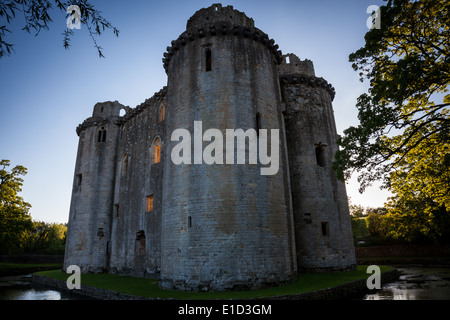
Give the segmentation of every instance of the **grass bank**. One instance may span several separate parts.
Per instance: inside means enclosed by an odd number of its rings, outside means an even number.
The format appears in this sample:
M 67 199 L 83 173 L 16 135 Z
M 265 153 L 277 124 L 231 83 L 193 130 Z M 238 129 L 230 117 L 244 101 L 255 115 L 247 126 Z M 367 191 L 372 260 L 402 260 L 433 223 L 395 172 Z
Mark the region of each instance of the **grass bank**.
M 365 279 L 370 275 L 366 273 L 367 266 L 358 266 L 356 270 L 344 272 L 314 273 L 304 273 L 299 275 L 296 282 L 289 285 L 252 291 L 214 292 L 188 292 L 164 290 L 158 287 L 158 280 L 108 274 L 83 274 L 81 277 L 81 284 L 86 286 L 104 289 L 142 297 L 166 299 L 190 300 L 203 299 L 255 299 L 298 294 L 315 291 L 337 286 L 361 279 Z M 69 275 L 64 273 L 59 270 L 37 272 L 38 275 L 64 281 L 66 281 Z M 391 267 L 381 266 L 381 272 L 392 271 Z

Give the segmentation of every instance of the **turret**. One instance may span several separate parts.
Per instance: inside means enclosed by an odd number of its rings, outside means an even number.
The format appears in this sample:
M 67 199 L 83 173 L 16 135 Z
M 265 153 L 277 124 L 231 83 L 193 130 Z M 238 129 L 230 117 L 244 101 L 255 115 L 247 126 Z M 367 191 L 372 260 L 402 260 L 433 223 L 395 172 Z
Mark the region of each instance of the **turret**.
M 160 287 L 172 289 L 217 291 L 240 288 L 257 288 L 289 282 L 295 278 L 296 272 L 292 219 L 288 188 L 288 178 L 284 140 L 277 66 L 281 61 L 281 52 L 265 33 L 254 27 L 253 20 L 230 6 L 226 7 L 217 4 L 199 11 L 188 21 L 186 30 L 168 49 L 163 60 L 168 77 L 167 112 L 167 140 L 165 150 L 164 184 L 161 249 L 162 253 Z M 266 166 L 259 161 L 250 163 L 249 157 L 254 150 L 249 143 L 253 132 L 255 141 L 260 142 L 259 129 L 268 129 L 267 146 L 270 150 L 276 148 L 278 169 L 274 175 L 261 175 L 261 169 Z M 174 164 L 172 151 L 182 142 L 179 135 L 171 136 L 177 129 L 184 129 L 192 138 L 187 144 L 192 147 L 186 162 Z M 237 150 L 238 138 L 231 138 L 233 148 L 230 159 L 226 155 L 230 150 L 226 144 L 227 130 L 241 130 L 249 134 L 245 148 Z M 239 151 L 245 153 L 245 164 L 238 164 Z M 212 154 L 216 161 L 206 163 L 204 157 Z M 272 144 L 271 134 L 275 134 L 277 129 L 280 137 Z M 215 152 L 207 148 L 213 141 L 217 142 Z M 203 136 L 211 128 L 214 138 Z
M 282 96 L 285 107 L 285 120 L 292 194 L 296 239 L 297 261 L 299 270 L 317 271 L 328 270 L 341 270 L 354 268 L 356 264 L 348 205 L 345 184 L 337 179 L 332 167 L 334 155 L 337 150 L 337 135 L 332 104 L 335 93 L 334 88 L 323 79 L 315 76 L 313 64 L 310 60 L 301 60 L 293 54 L 283 55 L 283 62 L 279 68 Z
M 92 117 L 85 120 L 76 130 L 79 137 L 78 153 L 76 162 L 70 212 L 64 264 L 64 269 L 71 265 L 77 265 L 85 272 L 101 272 L 107 270 L 109 261 L 111 232 L 111 223 L 113 208 L 115 173 L 120 126 L 120 110 L 125 107 L 116 101 L 100 103 L 95 105 Z

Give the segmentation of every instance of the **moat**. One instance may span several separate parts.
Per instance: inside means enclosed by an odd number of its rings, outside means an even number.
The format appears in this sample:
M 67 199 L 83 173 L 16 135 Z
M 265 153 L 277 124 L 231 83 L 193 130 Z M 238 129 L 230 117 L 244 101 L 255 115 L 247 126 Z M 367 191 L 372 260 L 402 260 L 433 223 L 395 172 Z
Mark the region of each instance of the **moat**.
M 381 289 L 376 291 L 375 293 L 371 293 L 364 296 L 363 300 L 450 300 L 450 268 L 446 267 L 407 267 L 403 268 L 397 268 L 401 275 L 398 280 L 384 285 Z
M 62 292 L 57 290 L 41 289 L 36 289 L 32 287 L 31 282 L 31 273 L 26 275 L 7 276 L 0 277 L 0 300 L 78 300 L 82 299 L 82 298 Z
M 367 294 L 361 297 L 362 300 L 450 300 L 450 267 L 405 267 L 397 269 L 402 273 L 398 280 L 387 284 L 375 292 Z M 0 300 L 76 300 L 85 299 L 56 290 L 40 289 L 36 289 L 31 286 L 31 275 L 23 275 L 19 276 L 0 277 Z

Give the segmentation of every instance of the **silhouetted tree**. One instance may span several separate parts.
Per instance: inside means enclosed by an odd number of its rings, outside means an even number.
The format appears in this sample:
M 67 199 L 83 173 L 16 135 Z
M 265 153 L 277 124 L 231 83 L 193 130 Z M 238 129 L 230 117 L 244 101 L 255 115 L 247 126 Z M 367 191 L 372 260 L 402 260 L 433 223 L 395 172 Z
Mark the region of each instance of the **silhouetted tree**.
M 107 29 L 112 29 L 114 34 L 118 37 L 119 31 L 109 22 L 102 16 L 100 11 L 95 8 L 89 1 L 85 0 L 72 1 L 44 0 L 37 1 L 33 0 L 11 0 L 9 1 L 0 1 L 0 58 L 6 55 L 10 55 L 13 50 L 13 44 L 7 41 L 7 35 L 12 31 L 7 27 L 13 20 L 19 17 L 24 19 L 25 24 L 22 30 L 29 32 L 34 31 L 36 36 L 43 30 L 48 30 L 50 21 L 52 23 L 51 12 L 54 7 L 65 13 L 71 5 L 76 5 L 80 10 L 80 21 L 88 30 L 95 47 L 98 51 L 99 57 L 104 57 L 102 53 L 102 48 L 97 44 L 96 37 L 101 35 Z M 64 48 L 69 48 L 71 38 L 74 34 L 73 30 L 66 27 L 63 33 L 64 36 L 63 43 Z M 70 17 L 73 12 L 68 12 L 66 18 Z

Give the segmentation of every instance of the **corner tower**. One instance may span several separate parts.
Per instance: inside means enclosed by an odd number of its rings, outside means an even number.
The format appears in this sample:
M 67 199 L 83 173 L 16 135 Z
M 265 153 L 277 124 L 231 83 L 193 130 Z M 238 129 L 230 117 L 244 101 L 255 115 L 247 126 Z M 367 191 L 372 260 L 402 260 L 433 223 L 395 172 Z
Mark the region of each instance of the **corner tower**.
M 111 227 L 117 154 L 120 131 L 120 111 L 124 106 L 116 101 L 112 102 L 97 103 L 94 108 L 93 115 L 78 126 L 79 143 L 76 163 L 70 211 L 64 263 L 64 270 L 71 265 L 78 265 L 84 273 L 91 272 L 105 272 L 108 268 L 110 253 Z
M 208 8 L 200 10 L 189 19 L 185 32 L 167 48 L 163 61 L 168 76 L 167 113 L 166 119 L 168 136 L 165 151 L 164 184 L 161 251 L 161 273 L 160 286 L 166 288 L 199 291 L 204 290 L 219 291 L 240 288 L 256 288 L 288 282 L 294 279 L 296 272 L 295 250 L 290 199 L 289 195 L 286 147 L 282 138 L 284 130 L 281 109 L 277 66 L 281 61 L 281 52 L 265 33 L 254 27 L 254 22 L 243 13 L 228 7 L 215 4 Z M 236 152 L 234 164 L 225 164 L 225 138 L 227 129 L 237 130 L 264 129 L 280 131 L 279 156 L 279 171 L 274 175 L 261 176 L 261 164 L 249 164 L 249 146 L 246 138 L 246 164 L 236 164 Z M 206 164 L 194 158 L 199 155 L 193 144 L 196 138 L 205 148 L 211 140 L 194 137 L 194 121 L 201 122 L 201 136 L 207 129 L 218 129 L 223 135 L 223 163 Z M 171 159 L 171 151 L 180 142 L 171 140 L 171 134 L 177 129 L 186 129 L 192 135 L 192 154 L 190 164 L 175 165 Z M 268 144 L 269 151 L 277 146 Z
M 279 68 L 283 102 L 285 103 L 285 121 L 289 160 L 296 240 L 298 270 L 320 271 L 327 270 L 342 270 L 354 268 L 356 264 L 347 197 L 344 183 L 338 180 L 334 171 L 331 166 L 335 154 L 337 150 L 337 135 L 332 104 L 335 95 L 334 88 L 323 79 L 315 76 L 313 64 L 310 60 L 301 60 L 293 54 L 283 55 L 283 62 Z

